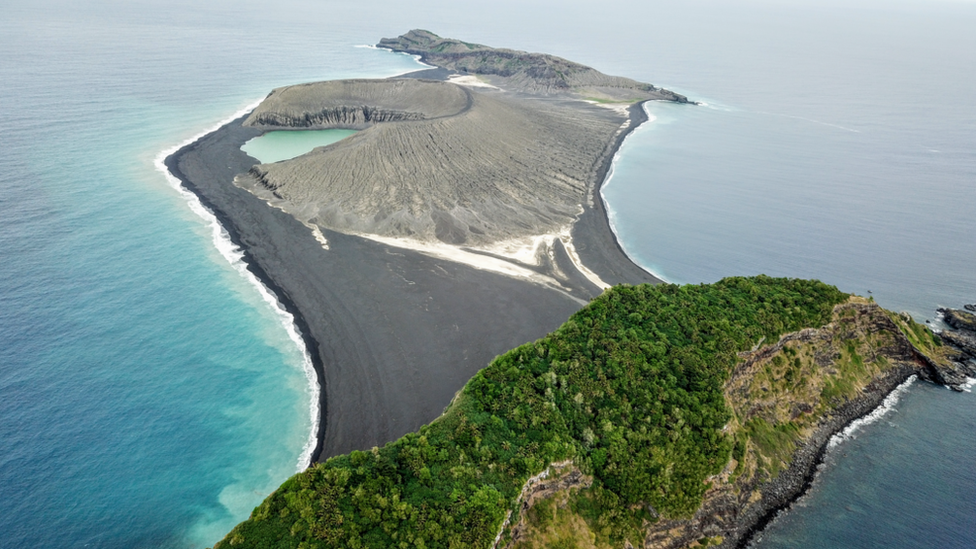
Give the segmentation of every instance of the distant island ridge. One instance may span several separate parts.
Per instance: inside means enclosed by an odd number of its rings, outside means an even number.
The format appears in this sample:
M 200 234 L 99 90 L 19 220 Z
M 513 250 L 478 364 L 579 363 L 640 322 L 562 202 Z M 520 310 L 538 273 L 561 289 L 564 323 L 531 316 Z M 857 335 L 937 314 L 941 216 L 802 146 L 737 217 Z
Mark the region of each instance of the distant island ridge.
M 312 468 L 286 482 L 219 546 L 280 547 L 513 547 L 738 546 L 808 484 L 830 436 L 880 404 L 886 395 L 912 374 L 957 387 L 973 369 L 958 353 L 967 346 L 963 329 L 951 346 L 912 320 L 818 282 L 760 277 L 697 287 L 665 285 L 626 257 L 613 235 L 599 191 L 622 141 L 647 118 L 642 103 L 654 100 L 693 104 L 679 94 L 551 56 L 470 44 L 416 29 L 377 46 L 414 55 L 435 68 L 390 79 L 329 81 L 276 88 L 254 111 L 176 152 L 165 161 L 170 171 L 210 209 L 244 252 L 248 267 L 271 289 L 296 320 L 318 376 L 321 416 Z M 246 141 L 270 130 L 359 129 L 345 139 L 292 159 L 262 165 L 239 149 Z

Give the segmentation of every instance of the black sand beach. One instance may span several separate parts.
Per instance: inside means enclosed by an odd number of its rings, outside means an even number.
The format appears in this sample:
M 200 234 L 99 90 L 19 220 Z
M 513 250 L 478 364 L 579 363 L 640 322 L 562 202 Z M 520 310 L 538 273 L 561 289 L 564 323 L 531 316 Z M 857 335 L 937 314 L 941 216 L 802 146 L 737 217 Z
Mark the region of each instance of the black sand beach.
M 240 145 L 263 131 L 242 126 L 242 117 L 174 153 L 165 162 L 170 171 L 212 211 L 244 252 L 248 266 L 276 295 L 295 317 L 319 377 L 322 415 L 313 462 L 353 450 L 382 445 L 435 419 L 469 378 L 501 352 L 548 334 L 601 290 L 573 269 L 565 250 L 557 240 L 554 258 L 564 272 L 574 274 L 563 290 L 386 245 L 360 237 L 322 230 L 330 246 L 325 250 L 307 226 L 232 183 L 236 175 L 248 171 L 257 161 L 240 151 Z M 597 188 L 595 202 L 584 211 L 571 236 L 583 263 L 609 284 L 658 281 L 624 256 L 610 228 Z M 614 154 L 627 133 L 647 119 L 640 105 L 631 107 L 631 125 L 612 142 L 599 173 L 600 182 L 606 177 Z

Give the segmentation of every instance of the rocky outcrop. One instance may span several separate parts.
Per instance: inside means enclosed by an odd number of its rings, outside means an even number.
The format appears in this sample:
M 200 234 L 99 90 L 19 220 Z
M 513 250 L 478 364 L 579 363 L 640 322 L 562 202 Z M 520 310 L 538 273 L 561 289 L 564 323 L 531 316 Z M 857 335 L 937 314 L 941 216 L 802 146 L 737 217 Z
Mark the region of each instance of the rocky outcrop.
M 573 94 L 602 99 L 630 100 L 655 99 L 686 103 L 690 102 L 686 97 L 668 90 L 627 78 L 607 75 L 587 66 L 551 55 L 497 48 L 450 39 L 442 38 L 428 31 L 415 29 L 396 38 L 382 38 L 377 46 L 419 56 L 426 63 L 460 73 L 484 76 L 506 89 L 536 94 Z
M 569 461 L 552 464 L 541 474 L 528 480 L 523 488 L 518 500 L 518 506 L 519 512 L 513 525 L 511 514 L 506 518 L 501 527 L 492 549 L 509 549 L 517 545 L 524 535 L 527 527 L 527 514 L 534 505 L 541 501 L 561 494 L 565 495 L 572 490 L 589 488 L 594 480 L 591 476 L 585 475 Z
M 943 314 L 945 323 L 954 328 L 961 330 L 967 330 L 971 332 L 976 332 L 976 314 L 956 309 L 942 308 L 937 310 Z
M 937 310 L 943 315 L 944 322 L 956 330 L 943 330 L 939 335 L 941 341 L 951 348 L 958 350 L 958 354 L 948 356 L 948 365 L 938 368 L 933 380 L 958 391 L 963 390 L 963 386 L 968 382 L 968 378 L 976 377 L 976 315 L 965 311 L 954 309 L 941 308 Z
M 952 331 L 946 330 L 939 334 L 942 340 L 946 343 L 960 349 L 971 357 L 976 357 L 976 334 L 965 331 Z
M 457 115 L 470 107 L 471 101 L 468 92 L 463 88 L 445 83 L 411 79 L 392 79 L 376 80 L 354 79 L 302 84 L 275 89 L 245 120 L 244 125 L 257 127 L 318 129 L 333 128 L 363 129 L 378 123 L 405 121 L 430 120 Z

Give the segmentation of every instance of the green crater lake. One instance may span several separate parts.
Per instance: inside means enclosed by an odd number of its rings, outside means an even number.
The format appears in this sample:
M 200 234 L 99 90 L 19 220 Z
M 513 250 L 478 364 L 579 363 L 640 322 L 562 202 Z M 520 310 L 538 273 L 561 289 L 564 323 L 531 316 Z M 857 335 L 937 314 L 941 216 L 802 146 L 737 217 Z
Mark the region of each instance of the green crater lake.
M 294 158 L 311 151 L 315 148 L 332 144 L 354 134 L 357 130 L 332 129 L 328 130 L 272 131 L 248 141 L 241 147 L 242 151 L 266 164 Z

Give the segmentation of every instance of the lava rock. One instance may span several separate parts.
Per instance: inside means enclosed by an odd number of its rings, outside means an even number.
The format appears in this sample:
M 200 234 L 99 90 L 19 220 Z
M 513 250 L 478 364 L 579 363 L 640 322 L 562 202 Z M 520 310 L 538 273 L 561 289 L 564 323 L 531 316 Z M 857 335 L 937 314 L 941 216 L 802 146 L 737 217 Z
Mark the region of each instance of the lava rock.
M 956 309 L 941 308 L 937 310 L 944 315 L 944 321 L 949 325 L 956 329 L 965 330 L 976 332 L 976 315 L 969 312 Z
M 976 357 L 976 334 L 972 334 L 964 331 L 953 331 L 945 330 L 939 334 L 942 341 L 961 350 L 970 356 Z

